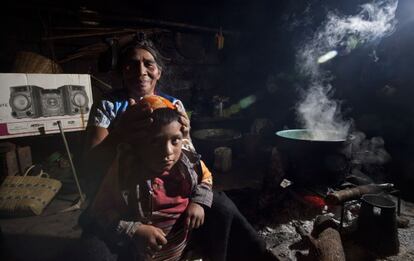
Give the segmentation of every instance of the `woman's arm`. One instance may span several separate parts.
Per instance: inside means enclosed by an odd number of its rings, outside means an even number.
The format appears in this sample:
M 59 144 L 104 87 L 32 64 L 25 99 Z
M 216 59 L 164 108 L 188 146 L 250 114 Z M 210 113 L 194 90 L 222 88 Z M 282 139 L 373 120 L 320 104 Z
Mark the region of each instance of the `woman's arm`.
M 120 116 L 116 116 L 111 110 L 114 106 L 112 103 L 103 101 L 101 105 L 95 107 L 93 118 L 90 119 L 91 125 L 87 127 L 87 136 L 85 144 L 84 163 L 84 170 L 87 188 L 86 189 L 88 196 L 93 196 L 103 177 L 108 169 L 116 154 L 116 149 L 117 145 L 123 142 L 128 142 L 132 140 L 139 139 L 139 137 L 152 121 L 150 115 L 152 111 L 144 104 L 136 104 L 132 98 L 129 102 L 129 107 Z M 115 127 L 109 131 L 108 127 L 116 118 L 119 117 L 119 120 Z
M 113 133 L 109 133 L 108 129 L 103 127 L 93 126 L 88 126 L 87 129 L 86 147 L 85 150 L 86 151 L 85 156 L 86 162 L 89 164 L 99 164 L 103 162 L 111 162 L 114 157 L 116 153 L 116 147 L 122 140 L 121 136 L 115 131 Z
M 91 197 L 94 195 L 102 179 L 104 174 L 106 173 L 114 159 L 116 154 L 116 147 L 119 142 L 119 139 L 115 133 L 109 134 L 108 129 L 102 127 L 94 126 L 87 126 L 87 133 L 85 145 L 85 149 L 83 169 L 83 175 L 86 181 L 86 188 L 87 196 Z
M 96 126 L 88 126 L 86 129 L 87 134 L 86 143 L 86 150 L 88 151 L 99 144 L 108 136 L 109 132 L 107 128 Z

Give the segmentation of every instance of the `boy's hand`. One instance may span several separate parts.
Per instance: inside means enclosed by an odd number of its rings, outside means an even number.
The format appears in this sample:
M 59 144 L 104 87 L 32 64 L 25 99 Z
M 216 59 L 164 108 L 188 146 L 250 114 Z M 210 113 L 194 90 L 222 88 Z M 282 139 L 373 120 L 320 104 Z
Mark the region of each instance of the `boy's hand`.
M 149 251 L 152 253 L 161 249 L 163 245 L 167 244 L 167 241 L 165 233 L 161 229 L 151 225 L 147 225 L 143 224 L 139 226 L 135 232 L 135 236 L 139 237 L 147 246 Z
M 186 224 L 186 229 L 190 229 L 199 228 L 204 222 L 204 215 L 205 215 L 203 207 L 196 203 L 192 202 L 190 202 L 188 207 L 187 208 L 185 213 L 186 215 L 185 226 Z

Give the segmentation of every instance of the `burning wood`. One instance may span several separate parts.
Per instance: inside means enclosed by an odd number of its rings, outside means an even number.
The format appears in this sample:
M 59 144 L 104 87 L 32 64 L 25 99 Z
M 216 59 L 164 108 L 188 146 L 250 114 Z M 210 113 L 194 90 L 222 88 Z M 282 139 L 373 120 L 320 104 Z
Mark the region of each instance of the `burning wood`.
M 358 199 L 365 194 L 371 194 L 380 193 L 381 191 L 390 189 L 394 187 L 394 185 L 390 183 L 385 183 L 383 184 L 371 184 L 367 185 L 357 186 L 353 188 L 336 191 L 327 195 L 326 200 L 328 204 L 337 205 L 335 204 L 340 204 L 346 201 L 354 200 Z

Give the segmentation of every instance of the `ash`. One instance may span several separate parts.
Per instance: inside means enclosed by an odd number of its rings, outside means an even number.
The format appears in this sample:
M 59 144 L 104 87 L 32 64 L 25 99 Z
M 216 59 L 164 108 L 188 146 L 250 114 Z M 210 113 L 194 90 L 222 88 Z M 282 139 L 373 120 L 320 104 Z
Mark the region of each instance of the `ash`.
M 268 248 L 282 260 L 296 260 L 296 256 L 298 251 L 306 255 L 308 250 L 292 249 L 292 247 L 301 242 L 302 238 L 300 234 L 296 230 L 296 225 L 294 225 L 294 221 L 284 224 L 274 225 L 272 229 L 271 225 L 258 232 L 265 239 Z M 306 227 L 310 227 L 310 232 L 313 227 L 313 221 L 300 221 L 300 224 Z
M 311 234 L 316 216 L 325 215 L 332 217 L 339 225 L 340 215 L 340 207 L 328 209 L 326 205 L 325 207 L 314 206 L 303 200 L 299 195 L 290 190 L 288 194 L 279 206 L 269 207 L 270 210 L 267 217 L 260 222 L 267 225 L 257 232 L 266 242 L 269 249 L 281 260 L 298 260 L 299 257 L 308 255 L 309 251 L 308 247 L 303 241 L 303 237 Z M 349 227 L 356 218 L 350 208 L 344 217 L 344 227 Z M 359 207 L 356 203 L 353 207 Z
M 261 237 L 265 240 L 269 249 L 281 260 L 304 260 L 309 253 L 309 246 L 304 239 L 311 234 L 317 216 L 329 216 L 336 222 L 339 228 L 341 213 L 341 207 L 325 207 L 314 206 L 303 200 L 299 195 L 290 190 L 281 202 L 276 206 L 268 206 L 266 215 L 260 222 L 262 227 L 258 232 Z M 400 245 L 400 250 L 398 255 L 380 258 L 376 257 L 374 253 L 370 253 L 353 243 L 353 233 L 356 229 L 358 215 L 360 207 L 359 201 L 349 201 L 345 206 L 343 225 L 341 235 L 347 260 L 388 260 L 397 261 L 414 260 L 414 204 L 402 201 L 402 210 L 401 217 L 407 218 L 410 223 L 408 227 L 398 229 Z

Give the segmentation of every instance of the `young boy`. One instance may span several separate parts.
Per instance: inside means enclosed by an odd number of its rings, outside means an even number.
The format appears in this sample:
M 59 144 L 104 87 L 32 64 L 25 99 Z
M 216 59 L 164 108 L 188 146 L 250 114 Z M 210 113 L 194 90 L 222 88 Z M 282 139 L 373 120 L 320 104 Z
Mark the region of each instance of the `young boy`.
M 213 198 L 211 174 L 197 154 L 182 150 L 183 136 L 180 120 L 180 115 L 173 104 L 160 96 L 146 96 L 140 102 L 149 104 L 153 111 L 151 116 L 152 123 L 145 133 L 137 133 L 136 138 L 131 144 L 124 144 L 118 147 L 117 157 L 101 185 L 95 198 L 91 204 L 89 211 L 99 230 L 100 236 L 111 246 L 122 249 L 127 260 L 177 260 L 181 259 L 189 238 L 190 231 L 200 227 L 204 222 L 204 208 L 210 208 Z
M 118 146 L 117 156 L 101 185 L 94 199 L 86 212 L 89 220 L 87 223 L 81 222 L 85 232 L 98 235 L 118 256 L 118 260 L 181 260 L 190 238 L 202 251 L 202 256 L 214 261 L 235 260 L 277 260 L 266 248 L 265 243 L 259 239 L 256 232 L 231 201 L 221 192 L 212 192 L 212 175 L 196 153 L 191 150 L 183 150 L 183 136 L 180 115 L 172 103 L 160 96 L 146 96 L 139 102 L 148 103 L 152 111 L 152 123 L 145 131 L 137 132 L 132 142 Z

